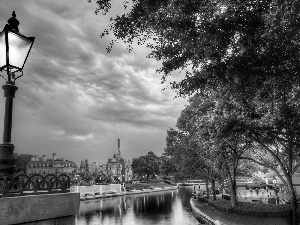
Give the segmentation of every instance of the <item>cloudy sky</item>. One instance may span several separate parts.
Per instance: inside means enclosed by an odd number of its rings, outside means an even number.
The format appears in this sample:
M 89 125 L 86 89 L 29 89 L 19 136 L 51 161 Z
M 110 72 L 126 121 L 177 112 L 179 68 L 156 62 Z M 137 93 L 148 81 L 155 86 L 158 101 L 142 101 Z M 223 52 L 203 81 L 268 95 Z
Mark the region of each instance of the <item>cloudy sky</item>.
M 16 84 L 19 89 L 14 100 L 12 142 L 15 146 L 15 152 L 32 154 L 51 158 L 54 151 L 58 156 L 69 160 L 73 160 L 78 164 L 83 159 L 87 159 L 91 162 L 106 162 L 108 158 L 117 152 L 117 139 L 121 138 L 121 151 L 124 158 L 129 159 L 146 154 L 150 150 L 160 156 L 164 151 L 166 132 L 169 127 L 175 127 L 176 121 L 187 100 L 179 98 L 174 99 L 176 93 L 170 89 L 162 91 L 166 86 L 160 83 L 161 75 L 154 72 L 161 67 L 161 62 L 145 58 L 150 51 L 144 47 L 136 46 L 130 54 L 123 43 L 116 44 L 110 54 L 105 51 L 111 40 L 111 35 L 101 39 L 100 35 L 109 22 L 109 16 L 95 15 L 96 3 L 89 3 L 85 0 L 28 0 L 24 1 L 10 0 L 1 0 L 0 15 L 0 27 L 4 27 L 12 12 L 16 11 L 17 18 L 20 22 L 19 30 L 23 35 L 36 37 L 30 56 L 24 68 L 24 76 L 17 80 Z M 2 94 L 0 98 L 0 131 L 2 139 L 5 100 Z M 113 14 L 122 11 L 122 5 L 114 5 Z M 173 79 L 180 79 L 181 73 L 174 73 Z M 6 82 L 1 77 L 1 85 Z

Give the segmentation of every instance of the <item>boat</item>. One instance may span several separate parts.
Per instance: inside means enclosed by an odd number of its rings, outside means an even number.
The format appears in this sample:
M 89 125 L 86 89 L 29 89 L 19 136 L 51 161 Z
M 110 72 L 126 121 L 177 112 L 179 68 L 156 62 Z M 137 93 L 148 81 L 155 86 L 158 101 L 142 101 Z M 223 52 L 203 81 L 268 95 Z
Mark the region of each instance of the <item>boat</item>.
M 106 192 L 107 196 L 108 197 L 112 197 L 117 196 L 117 192 L 113 191 L 108 191 Z
M 89 200 L 90 199 L 94 199 L 95 198 L 95 194 L 92 192 L 86 192 L 85 195 L 85 199 Z
M 104 195 L 102 195 L 98 192 L 95 193 L 95 198 L 97 199 L 102 197 Z

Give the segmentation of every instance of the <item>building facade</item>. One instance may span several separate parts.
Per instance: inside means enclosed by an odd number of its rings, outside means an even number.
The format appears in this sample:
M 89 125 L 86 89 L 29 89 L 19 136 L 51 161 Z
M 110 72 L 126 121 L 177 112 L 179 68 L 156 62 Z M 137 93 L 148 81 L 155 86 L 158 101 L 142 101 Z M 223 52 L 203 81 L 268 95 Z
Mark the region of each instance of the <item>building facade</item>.
M 99 163 L 94 162 L 90 164 L 87 159 L 86 160 L 82 160 L 79 168 L 79 172 L 83 173 L 85 172 L 89 172 L 98 173 L 102 171 L 106 170 L 106 164 L 103 164 L 99 162 Z
M 132 178 L 132 173 L 131 164 L 130 160 L 123 159 L 121 155 L 120 146 L 120 139 L 118 139 L 118 153 L 113 155 L 113 157 L 109 158 L 107 164 L 107 168 L 105 169 L 112 171 L 114 179 L 116 180 L 116 179 L 122 182 L 130 181 Z
M 62 158 L 56 158 L 56 154 L 55 153 L 51 154 L 53 155 L 52 159 L 47 159 L 45 154 L 41 157 L 38 157 L 37 155 L 31 158 L 31 161 L 27 164 L 26 169 L 26 173 L 27 175 L 36 174 L 40 174 L 44 175 L 51 174 L 68 174 L 73 172 L 71 171 L 77 170 L 77 166 L 73 161 L 65 160 Z

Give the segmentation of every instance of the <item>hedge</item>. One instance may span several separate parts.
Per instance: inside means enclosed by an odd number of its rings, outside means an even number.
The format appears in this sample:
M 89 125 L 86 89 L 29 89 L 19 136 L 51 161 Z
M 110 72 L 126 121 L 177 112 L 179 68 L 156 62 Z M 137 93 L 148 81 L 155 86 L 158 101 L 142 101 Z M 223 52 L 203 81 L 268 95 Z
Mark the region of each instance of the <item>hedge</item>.
M 152 189 L 150 186 L 150 185 L 138 183 L 135 183 L 131 184 L 125 184 L 125 189 L 128 190 L 133 190 L 133 189 L 137 190 L 148 189 Z
M 226 212 L 229 213 L 234 213 L 244 215 L 248 215 L 262 217 L 287 217 L 291 216 L 292 212 L 291 210 L 291 206 L 287 204 L 280 204 L 274 205 L 258 203 L 242 202 L 238 202 L 237 206 L 233 208 L 230 201 L 223 199 L 218 199 L 216 200 L 208 200 L 208 205 L 220 211 Z M 198 201 L 203 202 L 205 202 L 204 198 L 202 198 L 198 197 Z

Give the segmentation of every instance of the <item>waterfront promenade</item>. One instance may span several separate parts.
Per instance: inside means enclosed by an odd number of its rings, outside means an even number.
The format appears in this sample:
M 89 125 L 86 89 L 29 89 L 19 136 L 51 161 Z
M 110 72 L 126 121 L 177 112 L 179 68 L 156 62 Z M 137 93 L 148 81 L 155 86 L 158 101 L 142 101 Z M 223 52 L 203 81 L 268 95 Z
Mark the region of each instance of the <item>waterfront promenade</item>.
M 196 199 L 191 199 L 190 201 L 192 210 L 195 217 L 198 218 L 203 221 L 206 221 L 207 224 L 212 225 L 256 225 L 260 224 L 267 225 L 287 225 L 291 224 L 291 221 L 287 218 L 267 218 L 245 215 L 231 214 L 223 212 L 218 211 L 208 206 L 208 203 L 201 203 Z M 221 195 L 217 195 L 218 198 L 221 198 Z

